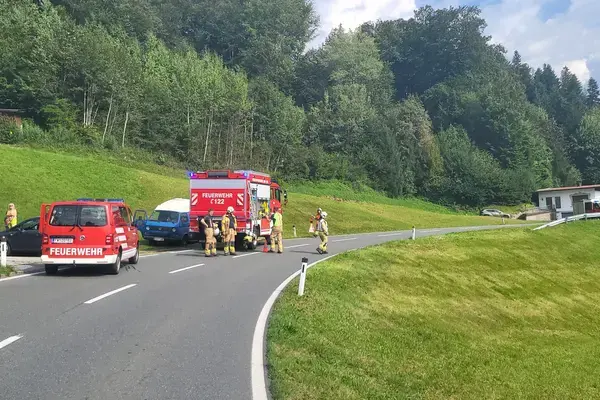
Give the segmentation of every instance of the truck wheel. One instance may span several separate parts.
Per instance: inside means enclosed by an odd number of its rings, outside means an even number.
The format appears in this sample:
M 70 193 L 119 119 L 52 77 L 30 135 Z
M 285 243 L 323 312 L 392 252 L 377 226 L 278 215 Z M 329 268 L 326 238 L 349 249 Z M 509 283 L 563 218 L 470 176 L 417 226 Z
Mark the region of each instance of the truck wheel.
M 117 256 L 117 258 L 114 264 L 110 265 L 109 269 L 109 273 L 115 275 L 119 274 L 120 269 L 121 265 L 121 258 L 122 254 L 120 250 L 119 253 Z
M 187 234 L 185 235 L 184 235 L 181 241 L 182 246 L 187 246 L 189 243 L 189 238 Z
M 137 264 L 139 261 L 139 242 L 138 242 L 136 250 L 136 255 L 130 258 L 129 257 L 128 263 L 131 264 Z
M 53 275 L 57 274 L 58 270 L 58 265 L 50 264 L 46 264 L 45 267 L 45 271 L 47 275 Z

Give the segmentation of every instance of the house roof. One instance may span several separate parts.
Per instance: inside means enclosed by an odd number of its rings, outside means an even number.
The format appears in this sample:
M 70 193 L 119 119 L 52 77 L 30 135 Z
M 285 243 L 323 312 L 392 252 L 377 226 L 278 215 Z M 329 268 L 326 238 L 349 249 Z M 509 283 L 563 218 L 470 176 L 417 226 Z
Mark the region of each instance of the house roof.
M 600 188 L 600 184 L 596 184 L 592 185 L 574 186 L 563 187 L 553 188 L 546 188 L 537 190 L 537 192 L 561 191 L 579 189 L 591 189 Z
M 18 114 L 23 112 L 23 110 L 19 109 L 10 109 L 0 108 L 0 113 L 9 114 Z

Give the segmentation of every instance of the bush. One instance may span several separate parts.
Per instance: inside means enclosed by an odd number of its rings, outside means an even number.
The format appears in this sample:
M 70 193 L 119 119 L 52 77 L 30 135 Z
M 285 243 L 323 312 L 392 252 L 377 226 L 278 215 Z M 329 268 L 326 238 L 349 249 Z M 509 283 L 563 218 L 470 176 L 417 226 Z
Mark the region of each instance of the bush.
M 23 140 L 22 136 L 22 131 L 12 118 L 4 116 L 0 116 L 0 143 L 10 144 L 14 144 L 19 143 Z

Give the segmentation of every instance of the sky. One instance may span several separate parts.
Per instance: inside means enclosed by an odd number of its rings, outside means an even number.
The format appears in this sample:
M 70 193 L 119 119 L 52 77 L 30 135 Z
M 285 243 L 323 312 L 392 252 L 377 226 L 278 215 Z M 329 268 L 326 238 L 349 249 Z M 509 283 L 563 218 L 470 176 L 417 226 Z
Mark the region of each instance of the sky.
M 332 28 L 341 24 L 346 28 L 354 29 L 364 22 L 371 21 L 412 17 L 415 9 L 428 4 L 436 8 L 464 5 L 478 5 L 487 23 L 486 34 L 491 36 L 494 43 L 501 43 L 508 51 L 507 56 L 512 57 L 513 50 L 518 50 L 524 62 L 535 68 L 540 67 L 545 63 L 551 64 L 557 75 L 565 65 L 585 84 L 591 75 L 600 81 L 600 0 L 312 0 L 321 20 L 318 36 L 308 45 L 314 48 L 323 42 Z

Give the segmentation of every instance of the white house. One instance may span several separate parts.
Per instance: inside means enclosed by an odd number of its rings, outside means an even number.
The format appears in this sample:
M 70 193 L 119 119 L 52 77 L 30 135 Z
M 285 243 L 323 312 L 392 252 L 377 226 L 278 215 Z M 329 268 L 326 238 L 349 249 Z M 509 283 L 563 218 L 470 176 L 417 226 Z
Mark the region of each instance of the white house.
M 549 210 L 555 208 L 557 212 L 560 212 L 562 217 L 573 216 L 573 203 L 583 200 L 600 200 L 600 184 L 594 185 L 578 186 L 554 188 L 547 188 L 538 190 L 539 208 Z

